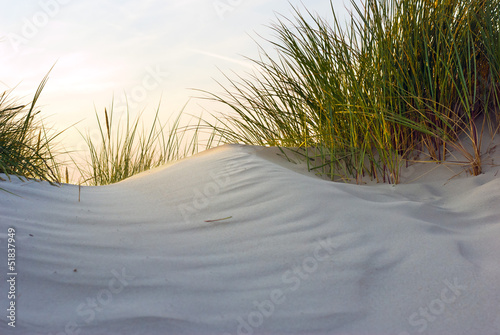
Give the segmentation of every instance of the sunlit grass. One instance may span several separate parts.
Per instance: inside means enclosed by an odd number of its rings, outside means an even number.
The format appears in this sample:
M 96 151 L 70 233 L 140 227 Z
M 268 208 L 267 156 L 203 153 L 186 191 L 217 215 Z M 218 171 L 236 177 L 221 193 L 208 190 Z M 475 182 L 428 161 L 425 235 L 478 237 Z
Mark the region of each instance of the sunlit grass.
M 55 138 L 60 134 L 54 134 L 46 129 L 38 115 L 40 113 L 36 109 L 36 104 L 48 78 L 48 74 L 42 81 L 37 90 L 30 104 L 21 104 L 10 98 L 11 91 L 0 94 L 0 172 L 8 176 L 16 176 L 20 178 L 26 178 L 44 180 L 52 183 L 56 183 L 60 182 L 60 166 L 56 160 L 55 143 Z
M 440 163 L 449 159 L 451 148 L 462 157 L 452 157 L 453 163 L 464 165 L 474 176 L 482 173 L 482 135 L 488 126 L 494 134 L 498 127 L 500 60 L 500 1 L 474 0 L 366 0 L 361 8 L 353 1 L 353 12 L 346 26 L 339 22 L 332 7 L 332 15 L 329 19 L 294 8 L 294 17 L 290 19 L 280 16 L 270 28 L 276 37 L 263 41 L 277 53 L 274 57 L 261 46 L 261 58 L 251 60 L 257 69 L 254 73 L 231 77 L 226 75 L 222 94 L 208 93 L 208 98 L 229 107 L 232 112 L 221 115 L 213 114 L 215 122 L 201 121 L 186 127 L 180 125 L 182 112 L 168 125 L 160 121 L 160 105 L 156 111 L 152 124 L 144 129 L 140 114 L 136 119 L 114 120 L 113 106 L 95 115 L 100 136 L 98 141 L 83 133 L 88 148 L 86 163 L 77 165 L 83 184 L 103 185 L 117 182 L 136 174 L 198 152 L 201 130 L 210 129 L 205 149 L 219 143 L 241 143 L 292 148 L 305 155 L 310 170 L 326 175 L 332 179 L 361 182 L 367 177 L 382 182 L 399 183 L 401 167 L 418 154 L 427 161 Z M 30 104 L 25 105 L 13 103 L 7 91 L 0 96 L 0 173 L 59 182 L 64 167 L 55 160 L 54 140 L 57 136 L 48 132 L 37 118 L 36 104 L 48 77 L 44 77 Z
M 261 47 L 261 58 L 252 60 L 258 69 L 253 75 L 241 75 L 235 78 L 226 77 L 228 84 L 223 84 L 224 94 L 209 93 L 210 98 L 230 107 L 234 114 L 218 116 L 218 123 L 210 123 L 223 141 L 252 144 L 302 148 L 308 157 L 319 163 L 309 167 L 334 179 L 361 181 L 364 175 L 380 181 L 398 183 L 402 165 L 416 152 L 422 152 L 433 162 L 445 161 L 450 146 L 463 151 L 464 161 L 474 175 L 481 173 L 481 141 L 475 120 L 483 114 L 489 123 L 499 106 L 498 93 L 500 42 L 499 1 L 473 0 L 464 1 L 452 0 L 435 1 L 421 0 L 366 0 L 363 8 L 352 2 L 354 12 L 346 29 L 339 23 L 332 6 L 333 23 L 309 12 L 305 15 L 295 8 L 295 19 L 279 18 L 271 28 L 277 39 L 267 41 L 277 52 L 278 57 L 272 57 Z M 473 149 L 469 152 L 457 139 L 465 131 Z
M 141 114 L 132 122 L 128 110 L 125 120 L 114 121 L 113 104 L 109 110 L 105 109 L 102 117 L 96 112 L 97 125 L 100 132 L 100 139 L 96 141 L 91 139 L 90 135 L 83 135 L 89 150 L 86 164 L 78 164 L 77 166 L 82 178 L 81 182 L 90 185 L 105 185 L 115 183 L 142 172 L 169 162 L 175 161 L 198 152 L 198 127 L 194 127 L 193 132 L 180 125 L 182 110 L 170 125 L 163 124 L 159 117 L 160 105 L 157 109 L 150 127 L 146 130 L 141 122 Z M 187 133 L 191 138 L 185 138 Z
M 171 123 L 162 123 L 159 116 L 160 103 L 149 128 L 144 128 L 142 113 L 131 121 L 128 109 L 125 120 L 114 120 L 113 104 L 109 110 L 105 109 L 101 117 L 96 111 L 96 120 L 100 135 L 99 139 L 92 139 L 89 134 L 80 133 L 87 145 L 88 152 L 65 152 L 72 157 L 73 164 L 80 174 L 78 184 L 103 185 L 115 183 L 139 173 L 153 168 L 197 153 L 200 147 L 206 149 L 212 146 L 213 134 L 208 134 L 202 142 L 199 122 L 188 126 L 181 126 L 182 109 Z M 9 92 L 0 95 L 0 172 L 9 177 L 16 176 L 22 179 L 35 179 L 48 181 L 53 184 L 63 182 L 69 183 L 68 165 L 58 161 L 59 156 L 55 152 L 56 138 L 60 133 L 54 135 L 46 130 L 41 121 L 36 118 L 40 111 L 35 111 L 35 106 L 48 79 L 47 75 L 38 88 L 30 105 L 19 104 L 9 98 Z

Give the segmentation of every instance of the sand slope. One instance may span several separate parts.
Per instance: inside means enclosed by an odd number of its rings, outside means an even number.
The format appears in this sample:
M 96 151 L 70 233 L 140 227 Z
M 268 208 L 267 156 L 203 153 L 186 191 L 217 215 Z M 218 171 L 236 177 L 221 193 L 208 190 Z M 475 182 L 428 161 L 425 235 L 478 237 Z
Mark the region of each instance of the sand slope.
M 0 283 L 1 307 L 0 334 L 345 334 L 500 334 L 500 180 L 493 169 L 482 176 L 393 186 L 388 185 L 360 186 L 328 182 L 306 173 L 297 173 L 300 167 L 284 161 L 264 148 L 227 145 L 137 176 L 117 184 L 100 187 L 82 187 L 79 201 L 79 187 L 73 185 L 51 186 L 46 183 L 13 181 L 0 184 L 18 197 L 0 191 L 0 242 L 5 255 L 8 226 L 16 228 L 16 328 L 9 327 L 6 279 Z M 3 278 L 8 271 L 6 265 L 0 269 Z M 204 222 L 229 217 L 222 221 Z

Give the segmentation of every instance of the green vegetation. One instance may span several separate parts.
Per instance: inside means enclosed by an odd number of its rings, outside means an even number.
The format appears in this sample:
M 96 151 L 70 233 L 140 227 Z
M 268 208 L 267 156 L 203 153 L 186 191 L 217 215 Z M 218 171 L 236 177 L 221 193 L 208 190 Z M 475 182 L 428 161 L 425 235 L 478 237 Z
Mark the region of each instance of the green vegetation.
M 236 114 L 218 118 L 218 124 L 210 123 L 223 141 L 263 145 L 301 148 L 314 164 L 311 169 L 327 174 L 333 179 L 353 179 L 359 182 L 364 174 L 383 182 L 399 183 L 400 167 L 416 153 L 424 153 L 431 161 L 442 162 L 447 156 L 448 148 L 453 147 L 462 153 L 464 160 L 460 163 L 468 166 L 474 175 L 481 173 L 481 140 L 482 128 L 478 129 L 475 121 L 483 115 L 489 125 L 497 117 L 492 113 L 499 107 L 500 2 L 488 0 L 366 0 L 363 9 L 352 2 L 355 12 L 346 28 L 341 27 L 332 8 L 333 24 L 310 13 L 303 15 L 295 8 L 295 20 L 281 18 L 271 27 L 278 41 L 269 41 L 279 55 L 274 59 L 261 47 L 261 58 L 252 60 L 258 70 L 248 78 L 242 76 L 232 79 L 226 76 L 230 84 L 223 86 L 224 95 L 210 93 L 210 98 L 229 106 Z
M 167 130 L 159 119 L 159 106 L 148 132 L 140 123 L 140 116 L 132 122 L 128 113 L 124 125 L 113 121 L 113 107 L 104 110 L 103 119 L 96 113 L 101 138 L 97 141 L 83 134 L 89 150 L 86 166 L 77 166 L 85 184 L 100 185 L 114 183 L 138 173 L 197 152 L 200 130 L 206 126 L 211 131 L 206 148 L 216 142 L 241 143 L 292 148 L 304 154 L 311 170 L 327 175 L 333 180 L 352 180 L 360 182 L 365 175 L 382 182 L 398 183 L 402 166 L 418 155 L 426 161 L 441 162 L 448 160 L 466 166 L 473 175 L 481 174 L 482 136 L 486 126 L 496 133 L 500 103 L 500 0 L 367 0 L 362 8 L 352 1 L 354 12 L 345 28 L 338 21 L 332 6 L 332 23 L 309 12 L 305 16 L 296 7 L 294 19 L 279 18 L 271 28 L 277 40 L 267 40 L 277 53 L 274 58 L 261 47 L 261 58 L 252 60 L 258 70 L 249 76 L 225 77 L 229 81 L 221 95 L 208 92 L 208 98 L 229 107 L 233 113 L 215 117 L 215 122 L 201 121 L 189 127 L 180 127 L 180 113 Z M 59 134 L 49 135 L 41 122 L 36 120 L 35 105 L 47 80 L 45 76 L 30 105 L 19 105 L 11 102 L 7 91 L 0 96 L 0 173 L 46 180 L 54 184 L 60 181 L 60 168 L 54 154 L 54 140 Z M 462 157 L 450 157 L 450 148 L 460 153 Z
M 179 113 L 166 132 L 166 125 L 159 120 L 159 105 L 148 133 L 140 122 L 141 114 L 131 123 L 128 111 L 124 126 L 120 123 L 115 124 L 113 117 L 113 104 L 110 110 L 105 109 L 103 119 L 95 112 L 100 136 L 99 140 L 92 140 L 89 134 L 85 135 L 81 133 L 86 142 L 88 149 L 86 164 L 80 164 L 72 155 L 72 160 L 81 175 L 80 183 L 92 185 L 105 185 L 115 183 L 139 173 L 172 161 L 178 160 L 198 152 L 199 146 L 199 124 L 188 127 L 181 127 L 180 122 L 183 110 Z M 54 185 L 63 181 L 64 165 L 56 160 L 57 154 L 54 153 L 55 139 L 61 134 L 49 135 L 41 122 L 36 120 L 35 105 L 48 79 L 48 74 L 38 88 L 30 106 L 10 103 L 7 91 L 0 96 L 0 173 L 21 177 L 48 181 Z M 68 167 L 65 166 L 65 182 L 69 183 Z M 209 136 L 205 147 L 210 147 L 214 136 Z
M 50 135 L 41 121 L 37 119 L 36 103 L 48 78 L 46 75 L 38 88 L 30 105 L 19 104 L 9 98 L 9 92 L 5 92 L 0 95 L 0 173 L 6 174 L 10 178 L 11 175 L 20 177 L 42 179 L 56 184 L 60 180 L 59 167 L 53 151 L 54 141 L 58 134 Z
M 198 140 L 197 126 L 191 138 L 185 143 L 184 136 L 189 131 L 185 128 L 181 128 L 179 124 L 182 112 L 176 117 L 168 132 L 168 136 L 165 136 L 165 129 L 166 125 L 161 123 L 159 117 L 159 105 L 148 133 L 139 128 L 140 115 L 132 123 L 127 112 L 125 129 L 121 129 L 119 124 L 115 127 L 113 120 L 113 105 L 109 112 L 105 109 L 104 114 L 104 120 L 100 119 L 96 112 L 96 116 L 101 137 L 99 143 L 93 142 L 89 135 L 84 136 L 90 152 L 90 157 L 85 167 L 78 167 L 84 183 L 97 186 L 115 183 L 134 175 L 169 162 L 181 159 L 198 151 Z

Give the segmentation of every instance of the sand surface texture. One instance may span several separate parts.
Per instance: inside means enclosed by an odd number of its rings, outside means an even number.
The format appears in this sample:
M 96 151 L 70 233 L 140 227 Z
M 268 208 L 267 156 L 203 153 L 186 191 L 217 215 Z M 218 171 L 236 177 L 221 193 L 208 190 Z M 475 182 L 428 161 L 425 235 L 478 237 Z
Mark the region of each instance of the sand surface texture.
M 0 334 L 106 335 L 123 334 L 386 334 L 500 334 L 500 179 L 499 168 L 491 167 L 478 177 L 453 176 L 435 172 L 412 183 L 393 186 L 384 184 L 362 186 L 329 182 L 306 172 L 301 165 L 289 163 L 269 148 L 227 145 L 109 186 L 83 187 L 72 185 L 52 186 L 47 183 L 13 181 L 0 183 L 1 187 L 17 195 L 0 192 L 0 236 L 3 264 L 0 268 L 3 279 L 7 273 L 7 240 L 9 226 L 15 229 L 16 266 L 15 291 L 15 328 L 9 325 L 9 283 L 4 278 L 0 284 L 1 307 Z M 408 179 L 418 172 L 416 168 L 407 173 Z

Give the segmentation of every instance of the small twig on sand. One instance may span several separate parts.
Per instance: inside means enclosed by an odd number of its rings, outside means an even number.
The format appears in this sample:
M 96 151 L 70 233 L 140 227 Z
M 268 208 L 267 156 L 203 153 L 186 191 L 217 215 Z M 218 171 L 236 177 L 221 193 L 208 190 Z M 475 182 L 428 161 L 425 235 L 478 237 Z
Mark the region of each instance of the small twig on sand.
M 231 216 L 229 216 L 229 217 L 217 219 L 211 220 L 206 220 L 204 221 L 208 223 L 215 222 L 216 222 L 229 219 L 233 217 Z

